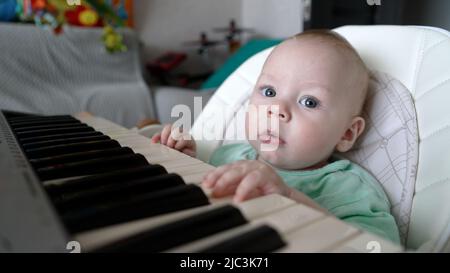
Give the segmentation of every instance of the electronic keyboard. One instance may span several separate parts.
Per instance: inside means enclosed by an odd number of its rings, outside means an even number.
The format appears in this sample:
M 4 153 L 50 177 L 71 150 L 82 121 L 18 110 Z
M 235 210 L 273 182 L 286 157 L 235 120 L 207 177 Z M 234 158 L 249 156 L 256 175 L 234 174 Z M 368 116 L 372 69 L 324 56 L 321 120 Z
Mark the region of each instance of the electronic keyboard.
M 67 115 L 46 116 L 6 111 L 0 111 L 0 252 L 71 252 L 76 245 L 79 252 L 186 252 L 213 253 L 316 252 L 402 252 L 402 247 L 363 231 L 335 218 L 278 195 L 269 195 L 234 204 L 230 198 L 213 199 L 209 190 L 202 187 L 201 182 L 204 175 L 215 167 L 162 145 L 153 143 L 147 138 L 102 118 L 88 115 L 71 116 Z

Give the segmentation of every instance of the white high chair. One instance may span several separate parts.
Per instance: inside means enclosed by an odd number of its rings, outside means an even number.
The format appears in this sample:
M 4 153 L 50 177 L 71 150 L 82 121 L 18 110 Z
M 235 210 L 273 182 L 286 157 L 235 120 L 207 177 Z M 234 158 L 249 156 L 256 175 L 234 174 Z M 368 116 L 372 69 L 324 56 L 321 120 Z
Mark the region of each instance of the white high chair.
M 414 99 L 418 119 L 419 139 L 419 160 L 412 211 L 406 248 L 421 251 L 442 251 L 444 245 L 448 245 L 450 229 L 450 110 L 448 106 L 450 102 L 450 33 L 440 29 L 411 26 L 346 26 L 335 30 L 348 39 L 360 54 L 369 68 L 387 73 L 401 81 L 410 91 Z M 238 137 L 242 138 L 244 133 L 243 124 L 237 124 L 231 110 L 240 107 L 247 98 L 255 83 L 263 64 L 271 48 L 257 54 L 245 62 L 225 81 L 210 100 L 195 122 L 191 132 L 198 144 L 198 158 L 207 161 L 213 150 L 224 143 L 243 141 L 232 137 L 224 141 L 214 140 L 203 140 L 206 134 L 210 136 L 221 135 L 222 130 L 217 114 L 219 109 L 230 109 L 229 113 L 225 116 L 225 130 L 228 137 L 237 127 Z M 216 125 L 209 128 L 201 128 L 206 123 Z

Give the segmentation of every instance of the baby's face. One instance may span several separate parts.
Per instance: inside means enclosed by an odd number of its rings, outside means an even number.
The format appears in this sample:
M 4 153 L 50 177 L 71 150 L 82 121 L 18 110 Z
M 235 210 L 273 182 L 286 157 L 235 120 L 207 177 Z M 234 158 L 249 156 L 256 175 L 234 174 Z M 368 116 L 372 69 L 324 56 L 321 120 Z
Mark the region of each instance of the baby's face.
M 355 114 L 354 110 L 358 100 L 354 94 L 355 84 L 352 78 L 354 68 L 350 60 L 341 54 L 337 53 L 329 46 L 313 42 L 300 42 L 296 40 L 289 40 L 284 42 L 271 53 L 264 66 L 250 99 L 250 106 L 276 105 L 280 108 L 278 114 L 270 109 L 262 113 L 269 118 L 279 118 L 279 128 L 258 128 L 254 127 L 265 117 L 247 114 L 246 125 L 247 137 L 250 143 L 258 152 L 260 158 L 278 168 L 296 170 L 312 167 L 326 161 L 335 149 L 350 125 Z M 259 133 L 256 140 L 249 138 L 250 126 Z M 277 149 L 266 149 L 272 145 Z

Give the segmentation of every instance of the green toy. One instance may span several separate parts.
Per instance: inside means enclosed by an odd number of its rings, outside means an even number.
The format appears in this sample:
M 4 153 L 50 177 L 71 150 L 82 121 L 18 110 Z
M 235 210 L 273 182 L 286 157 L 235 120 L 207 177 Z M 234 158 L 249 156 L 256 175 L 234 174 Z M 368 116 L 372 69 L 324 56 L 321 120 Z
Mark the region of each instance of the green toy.
M 127 50 L 127 47 L 123 44 L 123 40 L 122 35 L 118 34 L 114 29 L 114 28 L 109 25 L 108 25 L 104 27 L 102 38 L 104 42 L 106 50 L 111 53 L 118 52 L 122 52 Z

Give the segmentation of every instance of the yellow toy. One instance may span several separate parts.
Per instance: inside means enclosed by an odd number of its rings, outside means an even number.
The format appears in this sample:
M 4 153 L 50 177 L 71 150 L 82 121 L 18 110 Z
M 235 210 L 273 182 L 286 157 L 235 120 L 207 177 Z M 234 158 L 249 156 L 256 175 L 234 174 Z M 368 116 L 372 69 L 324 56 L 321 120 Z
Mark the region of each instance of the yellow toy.
M 106 48 L 108 52 L 112 53 L 117 52 L 122 52 L 127 50 L 127 47 L 123 44 L 123 40 L 122 35 L 118 34 L 114 29 L 114 28 L 107 24 L 104 28 L 102 38 L 104 42 Z

